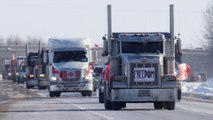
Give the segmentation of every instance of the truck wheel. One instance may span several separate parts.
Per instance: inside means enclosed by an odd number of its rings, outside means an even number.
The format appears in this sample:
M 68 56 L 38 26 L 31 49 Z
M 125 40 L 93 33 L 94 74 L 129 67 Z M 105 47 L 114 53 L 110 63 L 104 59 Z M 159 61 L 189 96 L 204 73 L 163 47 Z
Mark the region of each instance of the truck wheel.
M 62 92 L 55 92 L 55 97 L 60 97 L 61 93 Z
M 32 88 L 34 87 L 27 84 L 26 85 L 27 90 L 28 89 Z
M 157 109 L 162 109 L 164 105 L 163 102 L 154 102 L 154 108 Z
M 97 90 L 97 89 L 94 85 L 93 87 L 93 92 L 96 92 Z
M 108 100 L 104 100 L 104 106 L 106 110 L 111 110 L 111 102 Z
M 26 88 L 29 89 L 29 85 L 26 84 Z
M 90 98 L 92 95 L 92 91 L 88 91 L 87 94 Z
M 181 100 L 182 96 L 181 94 L 182 94 L 181 88 L 178 88 L 178 89 L 177 93 L 178 91 L 177 96 L 178 98 L 176 99 Z
M 102 91 L 101 93 L 100 89 L 98 94 L 99 96 L 99 103 L 104 103 L 104 95 Z
M 166 102 L 166 106 L 168 110 L 174 110 L 175 108 L 175 101 L 168 101 L 170 102 Z
M 126 108 L 126 102 L 121 102 L 121 106 L 122 108 Z
M 55 97 L 55 95 L 56 97 L 55 92 L 53 92 L 49 91 L 49 96 L 51 97 Z
M 106 94 L 107 94 L 106 89 L 105 87 L 104 89 L 104 106 L 106 110 L 111 110 L 111 101 L 109 101 Z
M 81 94 L 83 97 L 87 96 L 87 93 L 85 92 L 81 92 Z
M 41 90 L 45 90 L 45 87 L 41 86 L 38 86 L 38 89 Z
M 122 107 L 121 102 L 111 102 L 111 109 L 114 110 L 121 110 Z

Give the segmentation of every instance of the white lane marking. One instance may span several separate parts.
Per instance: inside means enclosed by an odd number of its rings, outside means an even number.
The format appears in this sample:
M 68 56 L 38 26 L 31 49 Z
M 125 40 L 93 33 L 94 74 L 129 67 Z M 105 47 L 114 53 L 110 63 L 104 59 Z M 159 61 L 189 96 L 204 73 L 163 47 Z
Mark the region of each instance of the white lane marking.
M 38 92 L 37 94 L 41 97 L 46 97 L 48 96 L 43 93 Z
M 114 118 L 109 116 L 104 115 L 93 111 L 89 111 L 85 108 L 81 106 L 76 104 L 71 104 L 77 107 L 82 110 L 86 110 L 85 111 L 95 115 L 103 118 L 109 120 L 114 120 Z
M 7 101 L 1 101 L 0 104 L 3 104 L 9 102 Z
M 207 109 L 194 108 L 187 106 L 188 107 L 184 106 L 179 106 L 178 104 L 178 107 L 184 110 L 194 112 L 200 113 L 213 114 L 213 111 L 205 110 Z

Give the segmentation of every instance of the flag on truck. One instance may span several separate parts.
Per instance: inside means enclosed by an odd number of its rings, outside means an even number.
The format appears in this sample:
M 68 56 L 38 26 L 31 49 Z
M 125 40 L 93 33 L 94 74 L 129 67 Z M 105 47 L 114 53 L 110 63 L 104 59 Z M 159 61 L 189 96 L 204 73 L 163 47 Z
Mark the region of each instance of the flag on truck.
M 97 44 L 93 45 L 97 48 L 99 48 L 99 45 Z
M 180 81 L 188 79 L 190 72 L 190 66 L 184 63 L 183 63 L 179 65 L 180 74 L 179 75 L 179 80 L 182 80 Z

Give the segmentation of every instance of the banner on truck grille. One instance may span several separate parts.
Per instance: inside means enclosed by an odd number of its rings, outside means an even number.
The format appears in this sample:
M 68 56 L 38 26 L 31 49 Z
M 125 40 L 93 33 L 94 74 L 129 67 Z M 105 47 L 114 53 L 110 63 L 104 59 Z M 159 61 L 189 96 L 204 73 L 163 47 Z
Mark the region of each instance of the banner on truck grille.
M 153 82 L 155 79 L 155 68 L 153 67 L 146 68 L 144 67 L 137 67 L 139 68 L 134 68 L 134 82 Z

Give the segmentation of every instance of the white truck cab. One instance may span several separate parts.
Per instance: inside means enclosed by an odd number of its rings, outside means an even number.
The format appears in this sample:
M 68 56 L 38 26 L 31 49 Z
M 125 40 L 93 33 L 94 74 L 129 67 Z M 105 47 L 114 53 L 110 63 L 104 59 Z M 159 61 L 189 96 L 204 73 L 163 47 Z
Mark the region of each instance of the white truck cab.
M 60 97 L 61 92 L 79 92 L 84 96 L 92 96 L 93 85 L 92 78 L 92 74 L 89 68 L 90 56 L 90 45 L 89 39 L 58 39 L 53 38 L 55 39 L 49 39 L 49 55 L 48 72 L 47 77 L 48 75 L 49 85 L 49 93 L 50 97 Z

